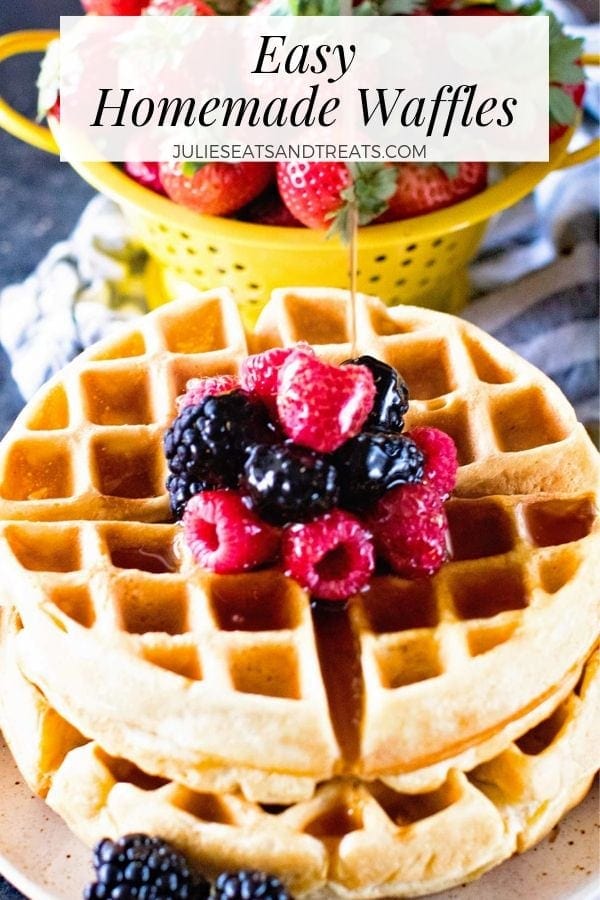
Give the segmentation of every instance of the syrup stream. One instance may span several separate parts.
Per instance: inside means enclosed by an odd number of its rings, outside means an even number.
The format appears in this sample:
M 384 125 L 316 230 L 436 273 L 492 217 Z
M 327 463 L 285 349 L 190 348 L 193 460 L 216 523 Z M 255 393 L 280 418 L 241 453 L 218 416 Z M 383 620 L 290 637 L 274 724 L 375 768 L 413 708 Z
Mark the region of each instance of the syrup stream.
M 327 696 L 332 724 L 345 765 L 348 770 L 358 758 L 360 751 L 360 733 L 363 714 L 363 682 L 359 642 L 351 626 L 348 610 L 341 604 L 317 601 L 312 602 L 312 614 L 320 666 Z
M 350 324 L 351 334 L 351 356 L 353 359 L 356 355 L 357 332 L 356 325 L 356 304 L 357 282 L 358 256 L 358 210 L 355 203 L 351 203 L 349 211 L 349 229 L 350 233 L 349 248 L 349 272 L 351 304 L 350 314 L 351 318 Z

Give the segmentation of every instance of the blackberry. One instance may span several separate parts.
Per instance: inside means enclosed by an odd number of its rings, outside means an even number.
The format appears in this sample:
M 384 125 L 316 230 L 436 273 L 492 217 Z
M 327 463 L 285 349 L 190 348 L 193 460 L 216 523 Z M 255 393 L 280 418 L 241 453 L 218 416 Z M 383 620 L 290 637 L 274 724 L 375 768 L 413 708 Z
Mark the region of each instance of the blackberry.
M 203 878 L 190 870 L 184 857 L 163 839 L 142 834 L 130 834 L 121 837 L 114 842 L 106 837 L 94 847 L 93 860 L 97 880 L 87 886 L 84 892 L 84 900 L 164 900 L 206 900 L 209 894 L 209 885 Z
M 370 506 L 391 488 L 403 484 L 420 482 L 423 478 L 424 455 L 411 438 L 403 435 L 380 432 L 363 432 L 345 443 L 334 455 L 340 487 L 340 505 L 345 509 L 361 511 Z
M 199 404 L 185 407 L 165 434 L 164 447 L 170 473 L 166 485 L 169 493 L 171 506 L 175 518 L 181 518 L 185 505 L 190 497 L 201 490 L 237 487 L 248 444 L 273 439 L 275 430 L 269 421 L 266 409 L 261 403 L 250 399 L 240 391 L 234 391 L 204 398 Z
M 270 445 L 258 444 L 250 448 L 244 466 L 243 485 L 256 512 L 267 522 L 278 525 L 293 522 L 303 522 L 329 510 L 336 505 L 338 495 L 337 472 L 331 461 L 320 453 L 295 445 L 290 441 Z
M 196 481 L 190 480 L 186 474 L 180 475 L 170 474 L 167 478 L 166 485 L 169 495 L 171 508 L 174 518 L 178 520 L 182 518 L 187 503 L 193 496 L 201 491 L 211 489 L 212 487 L 208 480 Z
M 409 396 L 408 388 L 401 376 L 393 367 L 369 355 L 365 355 L 355 359 L 347 360 L 344 364 L 356 364 L 365 366 L 372 372 L 376 389 L 376 395 L 373 407 L 364 426 L 364 431 L 380 431 L 388 433 L 401 433 L 404 427 L 404 416 L 409 406 L 408 400 Z
M 258 871 L 243 870 L 236 873 L 223 873 L 218 876 L 211 891 L 211 900 L 293 900 L 292 896 L 277 877 Z

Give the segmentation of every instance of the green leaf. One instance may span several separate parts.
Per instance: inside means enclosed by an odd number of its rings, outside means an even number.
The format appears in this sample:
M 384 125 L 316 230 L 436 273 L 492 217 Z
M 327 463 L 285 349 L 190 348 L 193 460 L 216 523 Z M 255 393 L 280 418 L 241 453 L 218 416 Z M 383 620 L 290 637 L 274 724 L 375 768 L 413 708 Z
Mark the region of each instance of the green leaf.
M 549 13 L 549 79 L 551 83 L 576 84 L 581 83 L 584 79 L 583 69 L 577 63 L 583 51 L 584 42 L 582 38 L 574 38 L 564 33 L 562 25 L 553 13 Z
M 387 201 L 392 197 L 396 189 L 397 173 L 395 168 L 379 163 L 350 163 L 348 167 L 353 177 L 353 191 L 357 206 L 359 225 L 367 224 L 386 210 L 388 205 Z
M 549 89 L 549 101 L 550 115 L 553 121 L 560 125 L 570 125 L 575 121 L 577 110 L 576 105 L 570 96 L 560 87 L 551 85 Z
M 298 14 L 299 13 L 294 13 L 291 7 L 298 5 L 292 0 L 277 0 L 277 2 L 273 3 L 269 6 L 269 11 L 268 13 L 270 17 L 278 17 Z
M 337 16 L 341 14 L 340 0 L 289 0 L 289 11 L 291 15 L 300 16 Z
M 459 172 L 459 162 L 440 162 L 434 164 L 440 169 L 441 169 L 449 180 L 452 180 L 458 176 Z
M 380 15 L 409 15 L 414 14 L 417 10 L 422 9 L 424 5 L 423 0 L 382 0 L 380 7 Z
M 196 16 L 196 10 L 193 4 L 185 4 L 178 8 L 172 15 L 177 16 Z
M 348 163 L 347 167 L 352 177 L 351 183 L 340 193 L 342 203 L 339 209 L 329 214 L 326 218 L 331 220 L 331 225 L 327 233 L 328 237 L 338 233 L 345 244 L 349 243 L 351 236 L 351 228 L 354 217 L 350 213 L 356 209 L 358 225 L 366 225 L 383 213 L 389 207 L 387 202 L 396 190 L 397 172 L 395 168 L 381 163 Z
M 352 13 L 353 16 L 376 16 L 380 14 L 376 4 L 370 0 L 364 0 L 359 5 L 353 8 Z
M 526 15 L 531 16 L 540 14 L 545 12 L 542 0 L 533 0 L 533 2 L 523 6 L 517 6 L 520 15 Z
M 186 177 L 192 178 L 198 171 L 209 163 L 204 162 L 190 161 L 186 161 L 181 164 L 181 173 Z

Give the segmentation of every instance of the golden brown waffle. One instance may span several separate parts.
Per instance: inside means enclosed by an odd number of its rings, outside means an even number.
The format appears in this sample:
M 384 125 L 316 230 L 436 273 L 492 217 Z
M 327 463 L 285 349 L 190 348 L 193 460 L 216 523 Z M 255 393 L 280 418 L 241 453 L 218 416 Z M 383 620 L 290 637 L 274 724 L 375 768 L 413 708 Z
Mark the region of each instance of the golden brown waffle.
M 18 616 L 6 608 L 0 648 L 1 725 L 18 763 L 34 790 L 48 790 L 48 802 L 86 843 L 132 831 L 160 834 L 175 844 L 209 877 L 224 869 L 259 867 L 282 876 L 294 893 L 316 900 L 415 896 L 443 889 L 472 878 L 540 839 L 586 792 L 598 763 L 600 740 L 596 715 L 600 689 L 597 653 L 591 659 L 576 688 L 543 722 L 468 776 L 454 769 L 437 790 L 418 794 L 403 794 L 378 781 L 367 783 L 354 778 L 336 778 L 318 786 L 312 798 L 296 804 L 274 807 L 251 802 L 236 793 L 198 793 L 171 781 L 151 777 L 126 760 L 111 757 L 94 742 L 86 742 L 73 730 L 65 740 L 65 724 L 38 690 L 23 677 L 17 665 L 17 646 L 23 635 Z
M 56 376 L 28 403 L 0 447 L 0 519 L 55 520 L 86 519 L 127 519 L 143 521 L 169 521 L 169 510 L 165 489 L 166 467 L 162 445 L 163 432 L 175 414 L 175 397 L 182 392 L 189 377 L 236 372 L 247 351 L 245 334 L 232 297 L 225 291 L 213 291 L 198 301 L 174 304 L 136 320 L 121 333 L 92 347 Z
M 338 363 L 350 356 L 369 354 L 388 362 L 402 373 L 410 389 L 411 403 L 406 426 L 423 425 L 438 427 L 450 434 L 457 445 L 460 465 L 456 493 L 461 496 L 493 494 L 582 491 L 597 489 L 599 482 L 598 454 L 563 394 L 550 379 L 483 331 L 454 316 L 416 307 L 385 307 L 378 301 L 359 294 L 354 324 L 347 291 L 302 288 L 274 291 L 273 298 L 260 315 L 252 341 L 254 351 L 308 340 L 322 358 Z
M 387 308 L 371 298 L 358 295 L 354 348 L 348 293 L 326 289 L 277 291 L 259 319 L 255 336 L 246 337 L 234 300 L 226 291 L 214 291 L 193 300 L 169 304 L 126 327 L 122 333 L 88 350 L 39 392 L 18 419 L 0 448 L 0 519 L 53 520 L 94 519 L 164 520 L 168 518 L 162 439 L 164 428 L 175 413 L 175 399 L 191 376 L 237 372 L 249 344 L 255 349 L 303 339 L 313 343 L 321 356 L 337 362 L 350 355 L 373 354 L 399 368 L 409 384 L 413 400 L 408 422 L 438 426 L 452 435 L 458 447 L 460 462 L 457 493 L 464 496 L 540 492 L 579 492 L 597 489 L 599 475 L 597 454 L 563 395 L 548 378 L 478 329 L 449 315 L 410 307 Z
M 339 774 L 384 778 L 403 790 L 434 788 L 453 764 L 469 768 L 488 758 L 545 715 L 546 705 L 568 689 L 595 639 L 600 591 L 600 524 L 592 496 L 454 499 L 447 505 L 455 557 L 430 580 L 410 582 L 388 576 L 375 578 L 366 593 L 351 598 L 347 612 L 311 608 L 310 597 L 297 584 L 272 570 L 236 576 L 211 576 L 172 551 L 177 526 L 146 523 L 0 523 L 0 561 L 9 602 L 13 597 L 25 625 L 20 648 L 21 667 L 65 718 L 116 756 L 125 756 L 149 772 L 169 777 L 196 789 L 230 790 L 240 785 L 247 796 L 267 802 L 287 802 L 309 795 L 315 783 Z

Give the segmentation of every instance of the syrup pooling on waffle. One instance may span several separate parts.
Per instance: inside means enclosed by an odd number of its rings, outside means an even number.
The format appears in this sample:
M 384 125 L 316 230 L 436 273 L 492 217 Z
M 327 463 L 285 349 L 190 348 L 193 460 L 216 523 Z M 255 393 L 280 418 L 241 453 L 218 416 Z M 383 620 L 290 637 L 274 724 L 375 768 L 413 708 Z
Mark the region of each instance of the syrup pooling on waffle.
M 21 627 L 17 616 L 5 610 L 2 643 L 3 668 L 0 677 L 2 695 L 18 693 L 19 702 L 4 707 L 3 726 L 12 745 L 15 734 L 27 739 L 13 744 L 20 766 L 26 771 L 26 749 L 54 739 L 58 742 L 45 757 L 39 780 L 51 784 L 48 800 L 81 838 L 91 845 L 102 836 L 147 830 L 165 835 L 207 874 L 246 866 L 266 868 L 281 875 L 295 892 L 323 898 L 335 890 L 349 897 L 407 895 L 443 889 L 484 870 L 540 839 L 587 788 L 596 764 L 598 738 L 595 714 L 599 685 L 597 656 L 592 657 L 574 692 L 535 728 L 510 745 L 499 756 L 467 776 L 457 771 L 451 772 L 437 790 L 408 795 L 376 781 L 368 783 L 341 777 L 321 784 L 311 798 L 295 804 L 273 806 L 248 801 L 236 793 L 196 792 L 168 780 L 152 777 L 125 759 L 112 757 L 94 743 L 73 738 L 69 745 L 60 740 L 60 728 L 48 729 L 52 711 L 45 697 L 24 678 L 16 664 L 15 639 Z
M 137 319 L 123 334 L 108 339 L 81 355 L 37 394 L 16 421 L 8 439 L 3 442 L 0 463 L 0 518 L 45 519 L 121 519 L 167 521 L 169 516 L 165 487 L 166 470 L 162 446 L 163 432 L 175 413 L 175 399 L 183 390 L 187 381 L 194 376 L 236 372 L 239 360 L 247 354 L 246 341 L 235 303 L 227 292 L 215 291 L 198 300 Z
M 305 796 L 312 784 L 337 772 L 393 778 L 431 767 L 434 785 L 459 754 L 490 741 L 510 725 L 517 734 L 519 721 L 554 694 L 589 650 L 596 623 L 598 524 L 592 495 L 578 497 L 454 499 L 447 505 L 455 557 L 432 579 L 411 582 L 389 576 L 376 577 L 367 591 L 350 599 L 347 612 L 323 612 L 298 585 L 271 570 L 238 576 L 207 575 L 172 551 L 175 526 L 131 523 L 7 523 L 3 528 L 6 569 L 26 625 L 21 664 L 63 715 L 116 754 L 127 756 L 149 771 L 167 775 L 194 787 L 239 781 L 249 796 L 272 797 L 275 789 Z M 257 720 L 269 738 L 269 760 L 253 743 Z M 297 731 L 299 721 L 311 741 L 299 748 Z M 269 771 L 279 774 L 279 780 L 269 782 Z M 469 540 L 471 527 L 482 540 Z M 158 720 L 156 708 L 169 711 Z

